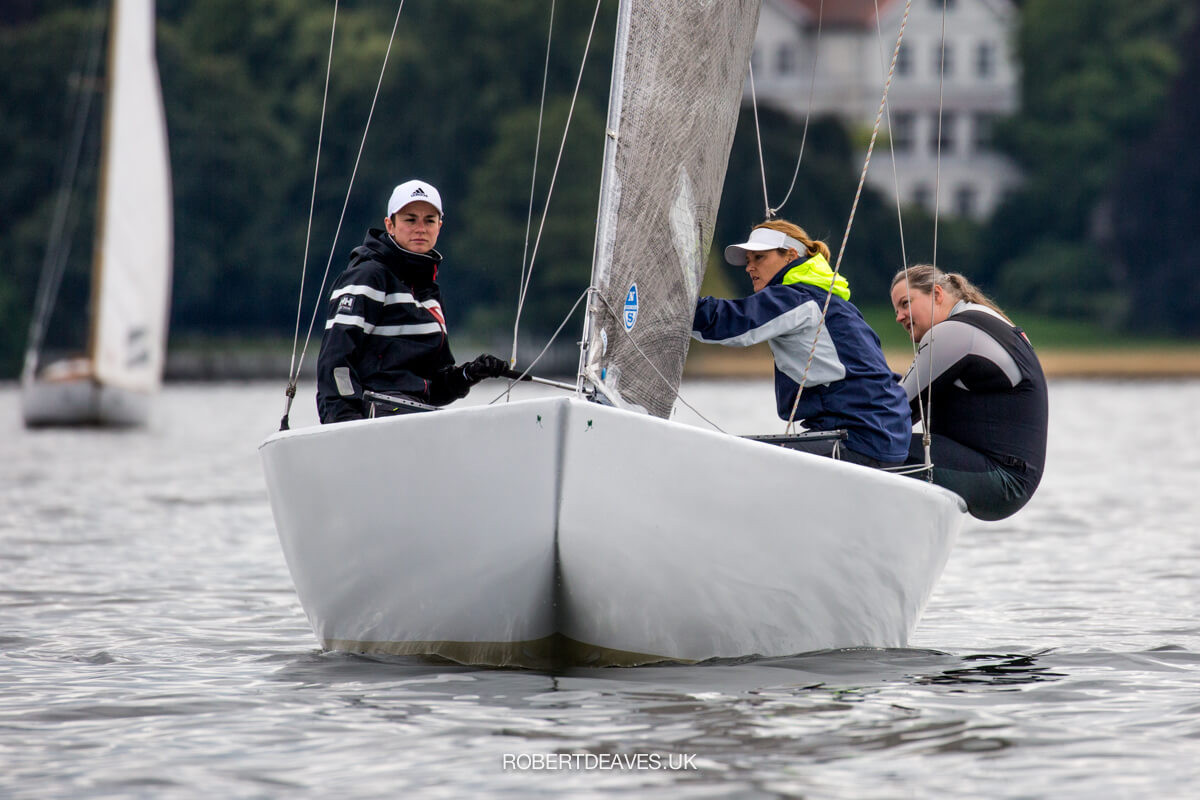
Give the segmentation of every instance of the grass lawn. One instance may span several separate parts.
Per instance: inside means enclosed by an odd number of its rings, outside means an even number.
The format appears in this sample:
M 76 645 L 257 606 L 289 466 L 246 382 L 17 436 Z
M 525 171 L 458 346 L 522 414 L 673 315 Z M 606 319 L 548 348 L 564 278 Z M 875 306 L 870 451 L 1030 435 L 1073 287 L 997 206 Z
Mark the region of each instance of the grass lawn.
M 1200 340 L 1178 340 L 1130 336 L 1110 331 L 1098 324 L 1063 320 L 1014 312 L 1015 319 L 1026 331 L 1034 345 L 1047 375 L 1053 377 L 1125 377 L 1154 378 L 1200 377 Z M 743 349 L 691 342 L 686 373 L 696 377 L 770 377 L 773 373 L 771 352 L 765 344 Z M 904 372 L 911 361 L 913 349 L 906 333 L 896 322 L 890 306 L 859 307 L 866 320 L 879 335 L 890 366 L 896 372 Z
M 1067 349 L 1090 351 L 1120 349 L 1191 350 L 1200 349 L 1200 340 L 1193 341 L 1131 336 L 1109 330 L 1096 323 L 1066 320 L 1013 311 L 1014 321 L 1023 328 L 1036 349 L 1058 350 Z M 886 306 L 859 307 L 868 323 L 878 334 L 885 350 L 912 349 L 906 332 L 895 322 L 895 314 L 887 305 Z

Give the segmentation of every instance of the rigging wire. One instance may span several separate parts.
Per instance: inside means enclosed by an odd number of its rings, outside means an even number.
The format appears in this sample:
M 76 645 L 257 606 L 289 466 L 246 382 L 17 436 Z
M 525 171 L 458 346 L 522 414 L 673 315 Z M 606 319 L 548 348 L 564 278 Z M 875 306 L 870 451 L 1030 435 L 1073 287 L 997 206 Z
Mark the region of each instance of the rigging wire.
M 895 151 L 894 136 L 889 136 L 888 141 L 892 167 L 899 239 L 901 251 L 902 267 L 905 274 L 905 287 L 907 306 L 911 310 L 911 289 L 908 282 L 909 266 L 903 222 L 900 187 Z M 925 464 L 917 467 L 897 467 L 888 469 L 903 474 L 911 472 L 926 471 L 928 477 L 932 478 L 932 464 L 929 452 L 927 448 Z M 877 42 L 881 65 L 884 61 L 882 33 L 879 11 L 878 0 L 875 1 Z M 922 422 L 923 430 L 926 426 L 925 399 L 919 391 L 917 395 L 918 415 Z M 920 380 L 919 366 L 917 362 L 918 349 L 917 342 L 910 337 L 914 368 L 918 370 L 917 377 L 918 385 Z M 889 133 L 894 131 L 889 103 L 886 109 Z
M 597 0 L 570 103 L 567 116 L 550 180 L 532 253 L 529 260 L 527 281 L 531 281 L 534 265 L 547 219 L 549 207 L 553 194 L 571 124 L 581 88 L 582 79 L 593 40 L 602 0 Z M 521 296 L 521 304 L 523 305 L 525 289 L 529 286 L 527 282 Z M 516 348 L 516 335 L 514 327 L 514 359 Z
M 916 395 L 918 411 L 922 424 L 922 447 L 924 458 L 923 464 L 912 467 L 904 467 L 897 469 L 902 473 L 925 471 L 928 482 L 933 480 L 933 467 L 931 447 L 932 393 L 932 371 L 930 375 L 930 385 L 924 395 L 920 389 L 921 379 L 919 353 L 919 343 L 911 337 L 911 322 L 912 294 L 909 279 L 909 266 L 905 257 L 904 267 L 905 277 L 905 297 L 910 316 L 910 334 L 914 356 L 912 369 L 916 370 L 915 382 L 918 388 Z M 939 86 L 935 168 L 933 256 L 932 260 L 933 280 L 930 289 L 930 319 L 932 323 L 935 307 L 935 292 L 938 272 L 937 259 L 938 224 L 940 213 L 940 177 L 946 44 L 946 3 L 942 2 L 942 22 L 939 55 Z M 929 331 L 929 362 L 931 370 L 935 337 L 931 323 Z M 899 191 L 897 178 L 897 202 L 899 206 Z M 901 227 L 901 241 L 903 249 L 903 231 Z
M 90 81 L 82 80 L 80 92 L 68 92 L 65 116 L 74 118 L 68 152 L 57 186 L 58 190 L 49 231 L 49 241 L 43 259 L 42 271 L 30 324 L 23 376 L 32 377 L 36 371 L 50 313 L 60 288 L 70 254 L 77 218 L 68 217 L 94 93 L 89 87 Z M 70 75 L 78 75 L 82 67 L 82 78 L 98 76 L 104 29 L 103 22 L 104 7 L 97 5 L 87 49 L 81 52 Z
M 285 412 L 281 421 L 281 430 L 287 430 L 291 403 L 295 395 L 296 384 L 312 335 L 313 327 L 321 306 L 321 302 L 333 259 L 336 253 L 337 242 L 344 222 L 346 212 L 377 103 L 405 0 L 400 0 L 387 46 L 384 55 L 377 83 L 346 192 L 320 286 L 317 293 L 312 316 L 310 320 L 304 346 L 294 372 L 290 375 L 286 395 Z M 332 57 L 333 38 L 331 34 L 330 49 L 330 61 Z M 323 105 L 321 126 L 323 130 L 325 109 Z M 310 233 L 312 224 L 310 217 L 309 224 Z
M 319 170 L 331 74 L 333 53 L 339 5 L 337 0 L 334 1 L 330 40 L 318 133 L 317 151 L 314 168 L 312 188 L 303 255 L 298 303 L 294 333 L 288 385 L 285 391 L 286 398 L 284 415 L 281 421 L 281 430 L 286 429 L 292 400 L 294 399 L 298 377 L 296 354 L 303 308 L 303 289 L 306 278 L 318 182 Z M 319 309 L 321 293 L 317 294 L 317 306 Z
M 508 399 L 511 394 L 512 387 L 519 381 L 529 375 L 540 360 L 548 351 L 563 329 L 572 317 L 582 301 L 592 289 L 589 285 L 580 295 L 541 351 L 525 368 L 516 379 L 511 379 L 505 390 L 498 396 L 488 403 L 488 405 L 494 404 L 502 398 Z
M 945 0 L 942 2 L 942 22 L 939 61 L 939 91 L 934 202 L 934 219 L 932 264 L 934 271 L 934 282 L 930 288 L 930 335 L 929 346 L 931 374 L 926 404 L 928 408 L 924 411 L 923 422 L 922 443 L 929 480 L 932 481 L 931 431 L 932 415 L 932 377 L 933 352 L 935 337 L 933 333 L 936 279 L 939 271 L 937 265 L 938 228 L 940 213 L 940 184 L 945 66 L 946 42 L 946 22 L 947 12 Z M 920 392 L 918 381 L 918 397 Z
M 548 27 L 540 103 L 530 183 L 530 194 L 527 215 L 517 309 L 514 323 L 512 351 L 509 362 L 511 368 L 516 363 L 518 351 L 519 325 L 527 293 L 532 277 L 532 263 L 527 261 L 536 189 L 537 170 L 544 119 L 544 113 L 556 2 L 552 0 Z M 538 358 L 547 351 L 544 348 Z
M 906 0 L 905 6 L 882 95 L 848 220 L 833 270 L 833 278 L 835 282 L 840 272 L 840 268 L 861 195 L 890 90 L 900 50 L 911 9 L 912 0 Z M 831 290 L 827 294 L 807 360 L 786 427 L 786 432 L 792 432 L 799 401 L 804 388 L 833 294 Z
M 766 180 L 766 173 L 761 132 L 759 120 L 752 58 L 749 67 L 749 80 L 751 92 L 751 102 L 754 120 L 758 155 L 762 184 L 763 198 L 767 216 L 770 217 L 770 205 Z
M 766 215 L 766 219 L 773 219 L 777 214 L 787 203 L 796 185 L 801 164 L 805 149 L 814 100 L 816 78 L 823 27 L 823 0 L 821 0 L 818 10 L 817 32 L 813 50 L 813 54 L 808 101 L 799 152 L 791 181 L 783 199 L 778 206 L 773 208 L 768 204 Z M 761 153 L 762 147 L 760 138 L 759 148 L 760 152 L 760 167 L 762 163 Z M 763 173 L 764 191 L 765 193 L 766 178 L 764 169 Z M 757 108 L 755 108 L 756 128 L 757 133 Z M 876 18 L 878 22 L 878 12 Z
M 888 141 L 893 176 L 898 228 L 900 244 L 902 265 L 907 273 L 908 263 L 904 230 L 899 177 L 895 153 L 894 128 L 888 103 L 886 110 L 889 134 Z M 878 0 L 875 0 L 877 44 L 881 66 L 886 62 L 883 47 L 882 30 L 879 15 Z

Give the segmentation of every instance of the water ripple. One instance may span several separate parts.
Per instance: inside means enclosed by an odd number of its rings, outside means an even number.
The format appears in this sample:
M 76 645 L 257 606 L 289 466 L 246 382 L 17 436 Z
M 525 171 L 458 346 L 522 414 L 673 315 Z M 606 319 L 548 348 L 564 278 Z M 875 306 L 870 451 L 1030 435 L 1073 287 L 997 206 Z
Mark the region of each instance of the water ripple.
M 1139 384 L 1060 382 L 1053 385 L 1051 449 L 1046 480 L 1031 506 L 1003 524 L 969 524 L 909 648 L 840 650 L 777 658 L 619 669 L 575 669 L 562 674 L 477 669 L 429 660 L 320 652 L 298 603 L 274 531 L 254 447 L 277 424 L 279 386 L 171 386 L 156 424 L 141 432 L 26 432 L 16 423 L 15 391 L 0 390 L 0 793 L 4 798 L 329 796 L 366 799 L 401 793 L 429 798 L 558 796 L 888 798 L 904 797 L 1085 798 L 1185 797 L 1200 783 L 1200 535 L 1193 479 L 1200 465 L 1200 425 L 1167 425 L 1138 430 L 1119 424 L 1130 407 L 1151 408 L 1165 420 L 1192 420 L 1200 403 L 1200 383 Z M 690 401 L 742 415 L 720 421 L 727 430 L 773 429 L 769 382 L 692 386 Z M 566 769 L 506 768 L 515 756 L 565 759 Z M 687 759 L 690 768 L 622 768 L 648 757 Z

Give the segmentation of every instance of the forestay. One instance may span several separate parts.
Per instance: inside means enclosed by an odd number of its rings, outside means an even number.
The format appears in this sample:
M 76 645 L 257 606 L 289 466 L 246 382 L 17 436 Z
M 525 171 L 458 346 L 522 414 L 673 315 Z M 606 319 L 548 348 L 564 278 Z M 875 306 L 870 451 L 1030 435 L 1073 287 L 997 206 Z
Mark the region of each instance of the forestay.
M 657 416 L 669 417 L 677 394 L 688 347 L 692 320 L 712 236 L 762 0 L 626 0 L 619 13 L 592 280 L 581 360 L 583 380 L 615 405 L 640 407 Z

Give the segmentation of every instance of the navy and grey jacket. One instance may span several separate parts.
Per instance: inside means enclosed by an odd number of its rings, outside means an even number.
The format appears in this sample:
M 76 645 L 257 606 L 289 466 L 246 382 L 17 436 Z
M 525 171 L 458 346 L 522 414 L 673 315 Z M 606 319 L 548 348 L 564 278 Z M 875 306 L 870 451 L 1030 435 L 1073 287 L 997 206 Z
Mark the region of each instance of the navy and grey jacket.
M 917 356 L 901 383 L 911 403 L 914 418 L 918 418 L 918 391 L 929 411 L 930 433 L 945 436 L 987 457 L 1021 484 L 1028 498 L 1039 483 L 1045 464 L 1048 422 L 1048 396 L 1046 380 L 1038 358 L 1023 331 L 986 306 L 959 301 L 945 320 L 930 328 L 922 338 Z
M 789 419 L 815 338 L 816 348 L 794 416 L 809 430 L 847 429 L 846 448 L 886 463 L 901 463 L 907 456 L 911 425 L 906 399 L 884 358 L 879 339 L 854 305 L 835 294 L 830 300 L 827 315 L 818 338 L 817 330 L 828 289 L 801 282 L 784 282 L 789 273 L 805 265 L 799 258 L 781 270 L 765 287 L 744 299 L 699 298 L 694 319 L 692 336 L 701 341 L 731 346 L 747 346 L 767 341 L 774 356 L 777 411 L 781 419 Z
M 443 405 L 465 395 L 468 387 L 454 368 L 436 275 L 441 256 L 436 250 L 424 255 L 401 249 L 384 230 L 370 229 L 361 245 L 353 250 L 350 264 L 335 282 L 330 297 L 329 311 L 317 364 L 317 406 L 323 424 L 366 417 L 362 396 L 363 390 L 402 395 L 433 405 Z

